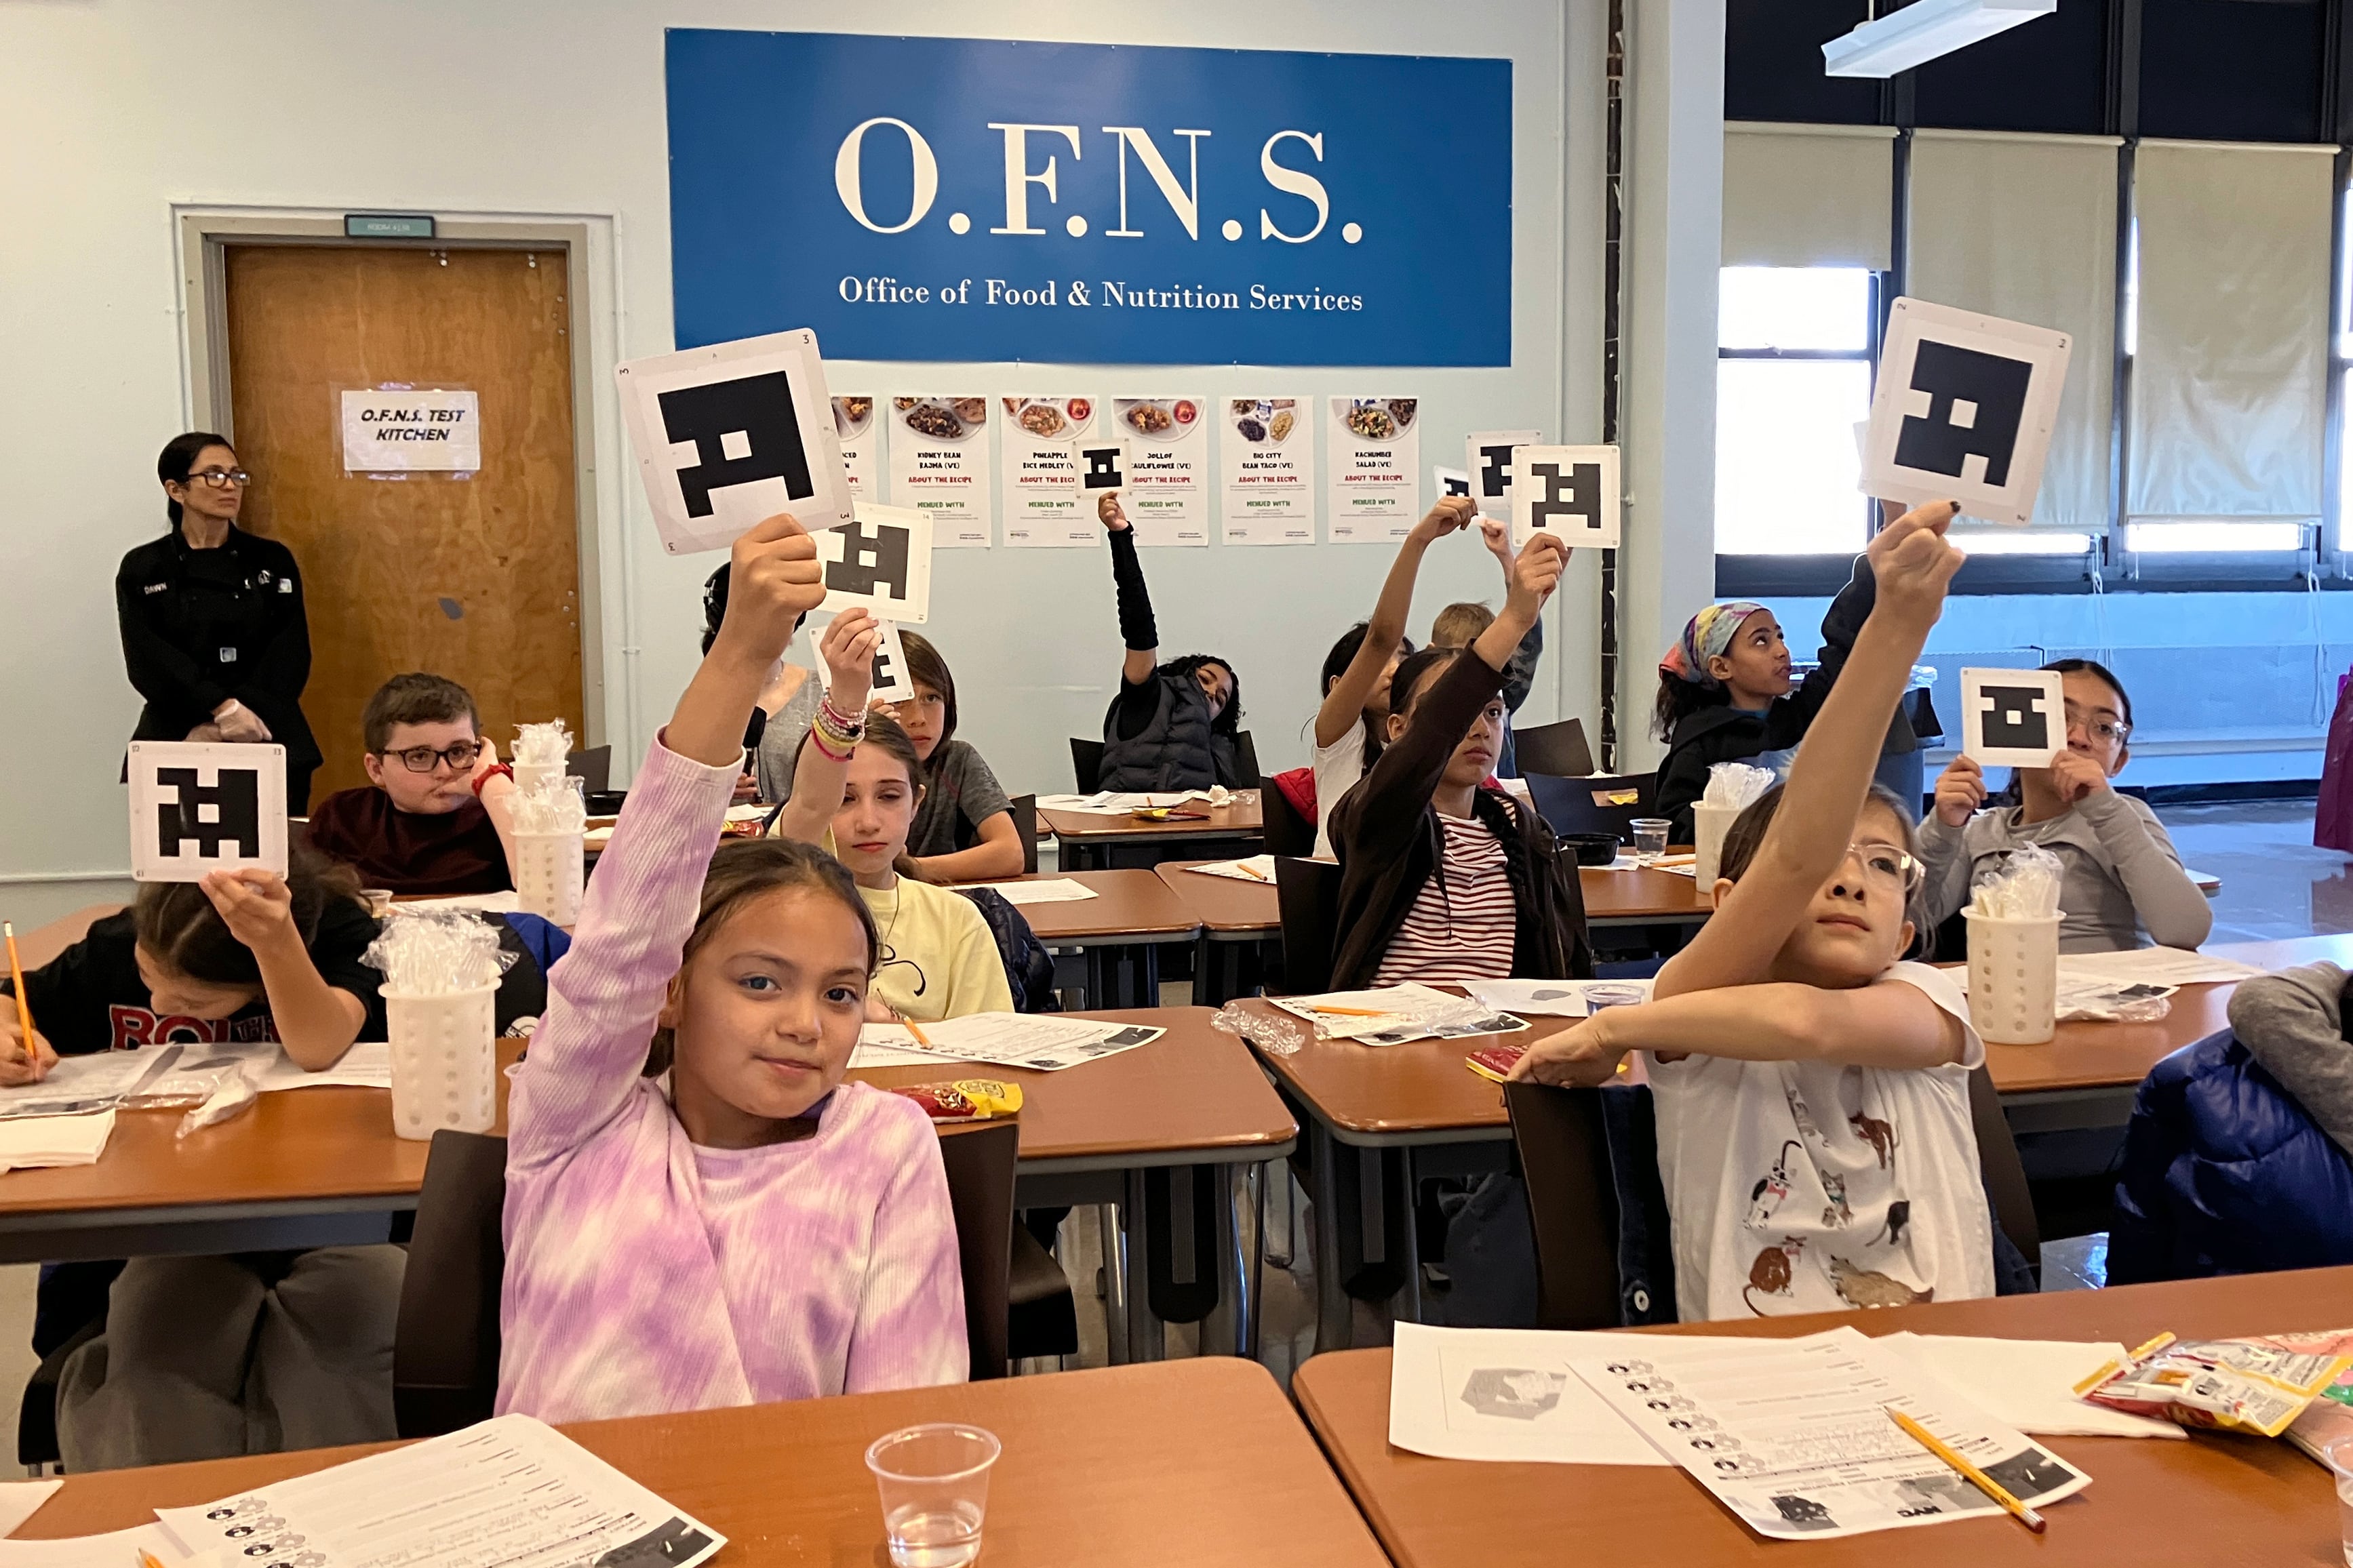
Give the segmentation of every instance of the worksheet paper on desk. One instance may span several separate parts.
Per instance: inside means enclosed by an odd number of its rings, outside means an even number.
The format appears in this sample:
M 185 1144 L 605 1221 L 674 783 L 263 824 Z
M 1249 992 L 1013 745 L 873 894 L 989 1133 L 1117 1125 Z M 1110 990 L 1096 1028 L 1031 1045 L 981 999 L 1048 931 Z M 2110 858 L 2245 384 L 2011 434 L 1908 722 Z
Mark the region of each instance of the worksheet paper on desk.
M 2172 986 L 2208 983 L 2230 983 L 2257 977 L 2265 971 L 2222 956 L 2162 946 L 2155 946 L 2108 952 L 2062 954 L 2058 963 L 2063 984 L 2072 977 Z
M 172 1568 L 187 1563 L 190 1568 L 218 1568 L 224 1564 L 248 1561 L 228 1552 L 208 1554 L 199 1565 L 163 1524 L 153 1522 L 101 1534 L 46 1540 L 0 1540 L 0 1568 L 138 1568 L 143 1551 Z M 50 1482 L 52 1489 L 63 1483 Z
M 1905 1331 L 1880 1337 L 1875 1342 L 1950 1388 L 1966 1391 L 1966 1397 L 1988 1414 L 2027 1433 L 2046 1436 L 2093 1436 L 2182 1438 L 2186 1434 L 2176 1424 L 2091 1404 L 2073 1394 L 2075 1384 L 2125 1355 L 2124 1346 L 2115 1342 L 2033 1341 L 1958 1336 L 1926 1336 Z
M 1069 813 L 1124 816 L 1139 810 L 1166 808 L 1195 803 L 1219 804 L 1210 792 L 1198 790 L 1185 792 L 1100 792 L 1090 795 L 1059 795 L 1039 796 L 1037 803 L 1039 809 Z
M 1493 1329 L 1447 1329 L 1400 1321 L 1394 1328 L 1388 1440 L 1395 1447 L 1435 1458 L 1479 1461 L 1663 1466 L 1671 1462 L 1569 1370 L 1567 1357 L 1585 1351 L 1607 1354 L 1631 1339 L 1624 1334 Z
M 1043 880 L 1015 882 L 987 882 L 955 885 L 955 890 L 962 891 L 985 888 L 998 894 L 1009 903 L 1018 906 L 1087 900 L 1100 896 L 1092 889 L 1066 877 Z
M 62 1479 L 45 1479 L 0 1483 L 0 1538 L 10 1534 L 45 1503 L 63 1484 Z
M 644 1563 L 691 1568 L 723 1547 L 725 1540 L 553 1429 L 526 1415 L 508 1415 L 430 1440 L 236 1494 L 211 1505 L 157 1510 L 159 1519 L 197 1552 L 222 1547 L 232 1560 L 301 1563 L 307 1568 L 410 1568 L 413 1564 Z
M 1849 1326 L 1801 1339 L 1767 1342 L 1655 1338 L 1569 1354 L 1567 1366 L 1661 1451 L 1678 1463 L 1755 1531 L 1769 1539 L 1814 1540 L 2000 1513 L 2000 1506 L 1894 1423 L 1889 1407 L 1899 1408 L 2030 1507 L 2070 1495 L 2090 1483 L 2084 1473 Z
M 1621 992 L 1630 986 L 1640 991 L 1642 1000 L 1650 999 L 1653 980 L 1608 980 L 1600 981 L 1504 979 L 1463 982 L 1463 989 L 1472 996 L 1490 1008 L 1520 1016 L 1580 1017 L 1588 1016 L 1585 990 L 1588 984 Z
M 390 1089 L 389 1045 L 384 1042 L 355 1042 L 332 1067 L 313 1073 L 301 1068 L 274 1041 L 157 1044 L 122 1051 L 111 1050 L 61 1058 L 41 1083 L 0 1089 L 0 1124 L 24 1119 L 80 1114 L 113 1106 L 127 1099 L 208 1094 L 214 1084 L 192 1079 L 232 1065 L 253 1076 L 259 1091 L 332 1086 Z
M 463 910 L 487 913 L 512 913 L 521 911 L 520 893 L 512 889 L 494 892 L 397 900 L 395 911 L 409 911 L 430 909 Z
M 1352 1040 L 1370 1046 L 1386 1046 L 1426 1038 L 1448 1039 L 1521 1032 L 1530 1027 L 1524 1019 L 1494 1012 L 1489 1005 L 1411 982 L 1398 986 L 1269 999 L 1274 1006 L 1311 1023 L 1322 1038 Z
M 1229 861 L 1202 864 L 1187 868 L 1194 873 L 1272 886 L 1275 879 L 1274 856 L 1270 853 Z
M 861 1059 L 863 1053 L 877 1047 L 943 1065 L 978 1063 L 1050 1072 L 1082 1065 L 1145 1045 L 1166 1034 L 1166 1029 L 1052 1015 L 984 1013 L 919 1025 L 924 1038 L 919 1042 L 904 1026 L 866 1024 L 852 1066 L 908 1065 L 904 1062 Z

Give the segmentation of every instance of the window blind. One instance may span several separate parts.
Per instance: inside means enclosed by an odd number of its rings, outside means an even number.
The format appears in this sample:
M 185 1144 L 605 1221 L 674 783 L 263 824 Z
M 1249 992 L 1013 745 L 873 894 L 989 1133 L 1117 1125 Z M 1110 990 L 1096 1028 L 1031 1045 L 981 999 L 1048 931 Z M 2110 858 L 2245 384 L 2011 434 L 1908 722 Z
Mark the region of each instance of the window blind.
M 1723 267 L 1845 267 L 1883 271 L 1891 266 L 1893 128 L 1780 125 L 1728 121 L 1725 130 Z

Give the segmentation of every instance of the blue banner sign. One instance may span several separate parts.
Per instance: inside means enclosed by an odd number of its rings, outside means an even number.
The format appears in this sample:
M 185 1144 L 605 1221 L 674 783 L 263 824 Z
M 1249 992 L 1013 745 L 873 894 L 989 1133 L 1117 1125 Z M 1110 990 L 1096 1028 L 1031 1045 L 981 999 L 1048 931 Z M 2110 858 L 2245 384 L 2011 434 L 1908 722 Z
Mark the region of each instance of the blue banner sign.
M 1497 366 L 1510 363 L 1512 233 L 1511 61 L 676 28 L 666 35 L 675 325 L 681 348 L 811 326 L 830 358 L 923 361 Z

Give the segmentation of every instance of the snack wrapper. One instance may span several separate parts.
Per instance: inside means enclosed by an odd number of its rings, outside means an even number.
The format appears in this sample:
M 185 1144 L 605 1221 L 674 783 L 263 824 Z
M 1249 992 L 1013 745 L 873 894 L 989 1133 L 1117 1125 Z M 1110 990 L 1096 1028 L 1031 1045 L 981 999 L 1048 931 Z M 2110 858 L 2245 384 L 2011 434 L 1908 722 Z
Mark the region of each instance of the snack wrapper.
M 888 1091 L 913 1100 L 924 1108 L 934 1121 L 988 1120 L 1019 1113 L 1024 1099 L 1019 1084 L 1003 1080 L 976 1079 L 897 1086 Z
M 2251 1432 L 2275 1437 L 2289 1428 L 2312 1402 L 2353 1366 L 2353 1329 L 2200 1342 L 2179 1342 L 2167 1335 L 2126 1357 L 2122 1365 L 2104 1370 L 2096 1385 L 2078 1389 L 2089 1402 L 2139 1415 L 2169 1419 L 2186 1426 Z
M 1464 1064 L 1472 1073 L 1498 1083 L 1505 1082 L 1512 1069 L 1525 1052 L 1525 1047 L 1505 1044 L 1487 1047 L 1467 1054 Z

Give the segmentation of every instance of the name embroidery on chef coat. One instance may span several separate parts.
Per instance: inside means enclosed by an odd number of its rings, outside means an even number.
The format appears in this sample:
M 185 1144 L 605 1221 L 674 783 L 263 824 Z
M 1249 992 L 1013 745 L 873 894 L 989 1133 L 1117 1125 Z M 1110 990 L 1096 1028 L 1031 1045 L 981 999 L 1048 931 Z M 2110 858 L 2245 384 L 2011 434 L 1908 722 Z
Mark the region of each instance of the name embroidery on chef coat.
M 218 661 L 225 664 L 236 662 L 238 657 L 237 649 L 231 647 L 223 647 L 218 650 Z
M 165 583 L 154 583 L 143 586 L 142 592 L 150 595 L 167 591 L 169 584 Z

